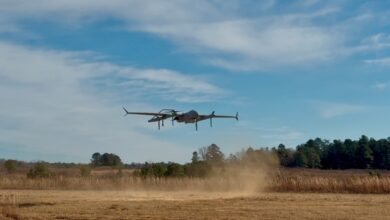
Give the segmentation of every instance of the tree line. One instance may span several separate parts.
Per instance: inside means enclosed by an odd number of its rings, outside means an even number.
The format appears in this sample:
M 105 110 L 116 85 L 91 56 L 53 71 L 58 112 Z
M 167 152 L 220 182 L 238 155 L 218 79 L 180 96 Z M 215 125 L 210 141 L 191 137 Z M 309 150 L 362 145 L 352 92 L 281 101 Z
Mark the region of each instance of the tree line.
M 326 169 L 390 169 L 390 138 L 376 140 L 363 135 L 357 140 L 346 139 L 344 140 L 335 140 L 331 141 L 318 138 L 309 140 L 305 143 L 297 146 L 295 150 L 289 149 L 282 144 L 272 150 L 276 152 L 282 166 L 291 167 L 319 168 Z
M 346 139 L 344 140 L 335 140 L 331 141 L 318 138 L 308 140 L 306 143 L 298 145 L 295 149 L 289 148 L 282 144 L 276 147 L 267 147 L 256 149 L 250 147 L 239 152 L 226 157 L 217 145 L 213 144 L 209 146 L 201 148 L 197 151 L 193 152 L 191 162 L 182 165 L 177 163 L 146 163 L 140 168 L 140 176 L 155 176 L 159 177 L 166 176 L 184 176 L 203 177 L 208 175 L 214 166 L 222 166 L 230 164 L 269 160 L 273 156 L 277 156 L 279 165 L 283 167 L 313 168 L 326 169 L 390 169 L 390 138 L 376 140 L 363 135 L 357 140 Z
M 196 177 L 204 177 L 210 174 L 215 167 L 222 167 L 231 164 L 247 163 L 249 161 L 259 161 L 268 160 L 273 156 L 277 158 L 280 166 L 285 167 L 319 168 L 322 169 L 390 169 L 390 138 L 376 140 L 363 135 L 357 140 L 346 139 L 344 140 L 335 140 L 331 141 L 319 138 L 311 139 L 305 143 L 298 145 L 295 149 L 289 148 L 282 144 L 276 147 L 267 147 L 256 149 L 250 148 L 244 149 L 237 153 L 225 156 L 220 147 L 215 144 L 203 147 L 192 153 L 191 162 L 183 164 L 171 162 L 165 162 L 153 163 L 152 162 L 124 164 L 118 155 L 111 153 L 105 153 L 101 154 L 97 152 L 92 155 L 89 167 L 84 164 L 64 163 L 53 163 L 39 162 L 35 163 L 12 160 L 0 160 L 0 162 L 8 173 L 15 172 L 17 167 L 27 166 L 31 168 L 28 174 L 29 177 L 40 176 L 50 176 L 46 168 L 50 166 L 66 168 L 71 167 L 81 167 L 81 175 L 89 175 L 91 167 L 108 166 L 118 168 L 129 168 L 136 169 L 136 175 L 144 176 L 167 177 L 172 176 L 179 177 L 183 176 Z

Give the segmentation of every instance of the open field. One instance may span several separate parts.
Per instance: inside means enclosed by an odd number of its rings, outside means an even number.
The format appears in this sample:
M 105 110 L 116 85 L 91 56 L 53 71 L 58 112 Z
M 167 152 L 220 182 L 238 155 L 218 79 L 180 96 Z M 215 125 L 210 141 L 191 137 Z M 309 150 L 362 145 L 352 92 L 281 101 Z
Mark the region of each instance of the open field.
M 1 218 L 6 219 L 127 219 L 390 219 L 390 199 L 389 195 L 347 194 L 323 194 L 317 193 L 313 194 L 283 193 L 262 193 L 244 196 L 239 193 L 195 192 L 187 191 L 175 192 L 164 191 L 73 191 L 39 190 L 0 190 L 3 200 Z
M 77 170 L 65 169 L 60 172 L 55 170 L 56 176 L 45 178 L 27 178 L 23 172 L 17 172 L 12 174 L 0 173 L 0 219 L 165 219 L 390 219 L 390 175 L 389 171 L 359 170 L 338 171 L 307 169 L 274 169 L 261 174 L 241 170 L 226 176 L 222 175 L 204 178 L 174 177 L 148 177 L 144 178 L 133 175 L 132 170 L 123 170 L 120 176 L 116 169 L 104 169 L 94 170 L 91 175 L 84 177 L 77 174 Z
M 78 175 L 76 170 L 64 169 L 59 171 L 55 170 L 56 175 L 48 178 L 27 178 L 23 171 L 11 174 L 1 173 L 0 178 L 0 219 L 156 219 L 314 219 L 390 219 L 390 173 L 385 171 L 350 170 L 346 171 L 333 171 L 306 169 L 275 169 L 270 173 L 257 174 L 243 170 L 232 173 L 228 176 L 217 176 L 205 178 L 165 178 L 149 177 L 145 178 L 134 176 L 132 170 L 123 170 L 120 176 L 115 169 L 106 169 L 94 170 L 90 176 L 84 177 Z

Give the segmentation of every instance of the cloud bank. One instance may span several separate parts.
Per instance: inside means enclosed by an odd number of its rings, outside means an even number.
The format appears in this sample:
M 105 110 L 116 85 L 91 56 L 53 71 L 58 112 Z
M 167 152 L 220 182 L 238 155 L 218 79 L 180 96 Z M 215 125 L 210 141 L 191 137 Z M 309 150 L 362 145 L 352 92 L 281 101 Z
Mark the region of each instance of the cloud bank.
M 19 1 L 6 0 L 0 3 L 0 22 L 2 17 L 17 23 L 30 19 L 41 21 L 50 21 L 79 28 L 91 22 L 113 18 L 121 22 L 121 28 L 128 31 L 136 31 L 154 34 L 175 43 L 184 51 L 201 55 L 198 57 L 204 63 L 232 70 L 260 70 L 284 67 L 309 66 L 331 60 L 372 47 L 381 48 L 389 44 L 381 42 L 388 41 L 388 35 L 382 33 L 366 39 L 368 41 L 354 46 L 348 45 L 351 37 L 347 31 L 359 27 L 361 21 L 373 20 L 370 16 L 362 18 L 353 14 L 348 17 L 343 17 L 338 14 L 346 4 L 338 1 L 329 1 L 325 2 L 301 0 L 290 3 L 269 0 L 260 2 L 246 1 L 223 1 L 217 0 L 181 1 L 177 0 L 159 2 L 147 0 L 134 0 L 130 1 L 120 0 L 107 1 L 101 0 L 86 0 L 81 2 L 72 0 L 60 0 L 55 2 L 48 0 L 29 1 L 25 0 Z M 335 17 L 337 22 L 328 18 Z M 277 10 L 290 8 L 281 12 Z
M 0 112 L 0 146 L 4 151 L 10 148 L 16 148 L 25 153 L 17 155 L 23 159 L 40 159 L 51 160 L 53 155 L 66 161 L 88 161 L 88 156 L 97 151 L 105 152 L 112 151 L 119 153 L 125 160 L 138 161 L 157 160 L 162 157 L 168 160 L 174 160 L 189 152 L 173 143 L 148 134 L 156 128 L 145 123 L 145 118 L 134 118 L 127 120 L 122 117 L 122 105 L 135 110 L 149 110 L 156 111 L 155 107 L 142 100 L 149 95 L 159 99 L 164 98 L 172 101 L 202 101 L 223 94 L 223 90 L 210 83 L 182 73 L 164 69 L 138 69 L 127 66 L 120 66 L 101 60 L 95 60 L 96 54 L 88 52 L 76 52 L 45 50 L 22 46 L 0 41 L 0 101 L 2 105 Z M 47 157 L 34 158 L 35 152 L 43 152 Z M 158 150 L 159 154 L 146 154 L 141 152 Z M 132 151 L 132 155 L 127 154 Z

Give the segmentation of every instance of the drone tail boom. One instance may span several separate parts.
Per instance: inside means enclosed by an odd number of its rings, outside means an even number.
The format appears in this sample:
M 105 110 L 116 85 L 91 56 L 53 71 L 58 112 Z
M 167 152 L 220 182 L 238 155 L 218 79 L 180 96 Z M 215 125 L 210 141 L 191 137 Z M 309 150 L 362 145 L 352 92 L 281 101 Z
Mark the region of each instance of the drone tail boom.
M 124 112 L 125 110 L 125 115 L 123 116 L 129 115 L 127 114 L 131 114 L 127 111 L 127 109 L 123 107 Z

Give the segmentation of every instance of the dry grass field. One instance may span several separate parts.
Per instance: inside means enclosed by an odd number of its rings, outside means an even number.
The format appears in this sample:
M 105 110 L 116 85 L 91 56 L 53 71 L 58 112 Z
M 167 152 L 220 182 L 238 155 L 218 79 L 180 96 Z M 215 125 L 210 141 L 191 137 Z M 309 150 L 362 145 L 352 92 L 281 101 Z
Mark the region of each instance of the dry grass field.
M 105 219 L 390 219 L 390 199 L 389 195 L 347 194 L 324 194 L 316 193 L 312 194 L 288 193 L 260 193 L 249 195 L 242 195 L 238 193 L 201 192 L 185 191 L 67 191 L 45 190 L 1 190 L 0 194 L 3 200 L 0 219 Z M 7 202 L 5 197 L 11 198 Z
M 94 171 L 89 177 L 82 177 L 78 175 L 64 175 L 77 172 L 64 169 L 61 174 L 48 178 L 28 178 L 21 173 L 7 174 L 0 174 L 0 219 L 156 219 L 390 219 L 390 173 L 386 171 L 372 171 L 362 170 L 334 171 L 303 169 L 276 169 L 269 173 L 255 173 L 250 170 L 231 173 L 227 176 L 223 175 L 205 178 L 143 178 L 132 175 L 132 170 L 124 170 L 121 175 L 117 175 L 117 170 L 102 170 Z

